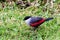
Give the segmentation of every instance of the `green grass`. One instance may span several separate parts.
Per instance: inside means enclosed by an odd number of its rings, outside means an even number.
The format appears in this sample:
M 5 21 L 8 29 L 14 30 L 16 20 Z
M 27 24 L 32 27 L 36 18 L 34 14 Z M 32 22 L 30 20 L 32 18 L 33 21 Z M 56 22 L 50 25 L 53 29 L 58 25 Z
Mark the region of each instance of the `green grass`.
M 42 39 L 47 40 L 60 40 L 60 17 L 59 19 L 60 15 L 59 17 L 56 13 L 56 15 L 50 15 L 52 14 L 48 11 L 50 10 L 48 10 L 44 12 L 42 11 L 42 7 L 37 8 L 31 7 L 27 9 L 22 9 L 24 10 L 18 9 L 16 6 L 14 9 L 6 7 L 3 9 L 0 8 L 0 40 L 44 40 Z M 40 25 L 38 29 L 35 30 L 37 31 L 32 31 L 30 26 L 26 25 L 26 24 L 23 20 L 24 17 L 28 15 L 37 16 L 38 16 L 46 18 L 51 17 L 55 18 L 54 19 L 48 22 L 43 23 L 41 26 Z

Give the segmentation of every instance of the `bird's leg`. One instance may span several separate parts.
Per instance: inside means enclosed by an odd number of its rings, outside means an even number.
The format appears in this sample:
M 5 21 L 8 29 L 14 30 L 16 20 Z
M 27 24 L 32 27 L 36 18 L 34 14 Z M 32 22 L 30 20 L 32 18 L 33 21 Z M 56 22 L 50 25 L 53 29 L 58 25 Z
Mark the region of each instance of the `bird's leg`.
M 34 31 L 39 27 L 33 27 L 29 30 Z
M 33 29 L 34 31 L 39 27 L 34 27 Z

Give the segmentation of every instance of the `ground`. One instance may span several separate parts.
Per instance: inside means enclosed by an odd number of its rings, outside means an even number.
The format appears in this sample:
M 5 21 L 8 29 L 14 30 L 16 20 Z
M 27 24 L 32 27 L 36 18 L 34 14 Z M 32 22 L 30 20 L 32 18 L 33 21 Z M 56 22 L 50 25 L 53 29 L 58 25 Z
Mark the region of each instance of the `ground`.
M 5 8 L 1 9 L 3 8 L 0 8 L 0 40 L 60 40 L 60 20 L 59 16 L 60 18 L 59 13 L 58 13 L 50 14 L 52 13 L 48 11 L 50 10 L 46 10 L 45 12 L 42 11 L 43 7 L 36 8 L 32 7 L 25 9 L 20 9 L 16 7 L 12 8 L 6 7 Z M 54 19 L 50 21 L 46 22 L 39 26 L 40 27 L 36 29 L 36 31 L 31 30 L 32 28 L 30 26 L 26 25 L 26 24 L 23 19 L 24 19 L 25 15 L 26 17 L 27 15 L 38 16 L 46 18 L 51 17 L 55 18 Z M 54 7 L 53 10 L 55 10 Z

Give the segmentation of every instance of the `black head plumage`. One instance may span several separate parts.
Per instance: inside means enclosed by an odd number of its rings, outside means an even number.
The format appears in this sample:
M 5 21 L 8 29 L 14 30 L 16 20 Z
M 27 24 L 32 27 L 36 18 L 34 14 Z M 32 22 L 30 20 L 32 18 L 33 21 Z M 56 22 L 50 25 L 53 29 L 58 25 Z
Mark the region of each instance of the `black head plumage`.
M 25 20 L 29 19 L 31 16 L 27 16 L 23 19 Z

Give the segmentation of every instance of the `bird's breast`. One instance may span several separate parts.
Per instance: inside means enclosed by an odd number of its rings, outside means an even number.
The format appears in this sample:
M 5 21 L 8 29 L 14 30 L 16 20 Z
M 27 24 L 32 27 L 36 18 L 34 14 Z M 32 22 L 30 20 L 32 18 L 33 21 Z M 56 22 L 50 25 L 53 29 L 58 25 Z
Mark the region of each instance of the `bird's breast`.
M 30 25 L 31 18 L 30 18 L 26 20 L 25 19 L 25 23 L 29 25 Z

